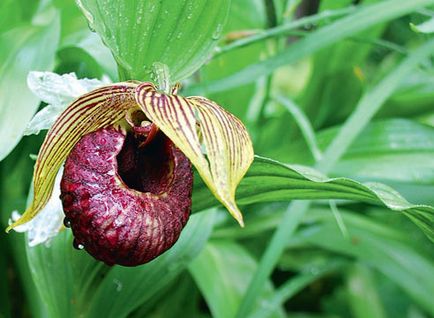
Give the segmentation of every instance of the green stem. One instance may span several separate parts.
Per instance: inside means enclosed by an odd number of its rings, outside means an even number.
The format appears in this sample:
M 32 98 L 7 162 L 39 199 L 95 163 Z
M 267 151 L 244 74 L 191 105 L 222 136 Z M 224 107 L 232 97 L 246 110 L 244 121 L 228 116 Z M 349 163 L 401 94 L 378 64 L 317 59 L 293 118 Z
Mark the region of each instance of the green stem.
M 315 132 L 310 122 L 299 106 L 297 105 L 291 100 L 278 95 L 279 96 L 274 96 L 274 100 L 278 103 L 284 106 L 292 116 L 297 124 L 312 154 L 315 161 L 319 161 L 322 156 L 321 151 L 317 143 Z
M 267 28 L 272 28 L 278 25 L 277 20 L 276 7 L 274 1 L 275 0 L 264 0 L 264 4 L 267 18 Z
M 355 11 L 354 7 L 347 8 L 336 10 L 324 11 L 318 14 L 311 16 L 306 17 L 268 29 L 260 33 L 235 41 L 223 47 L 217 52 L 215 56 L 221 55 L 230 51 L 244 47 L 267 39 L 278 36 L 282 36 L 293 35 L 293 31 L 301 27 L 321 22 L 321 21 L 343 16 Z
M 316 169 L 326 174 L 330 171 L 360 133 L 366 126 L 380 108 L 386 99 L 389 98 L 398 86 L 402 79 L 406 77 L 414 67 L 427 58 L 434 52 L 434 40 L 431 40 L 415 50 L 396 68 L 383 79 L 375 88 L 364 95 L 359 102 L 355 110 L 346 121 L 335 138 L 325 151 L 323 157 L 315 166 Z M 261 260 L 257 270 L 242 301 L 237 314 L 238 318 L 247 317 L 253 306 L 259 294 L 261 294 L 265 283 L 282 254 L 288 241 L 302 220 L 304 215 L 309 208 L 311 203 L 310 201 L 294 201 L 288 207 L 279 226 L 276 230 Z
M 266 76 L 265 83 L 265 90 L 263 99 L 259 109 L 258 116 L 255 121 L 256 126 L 264 124 L 265 118 L 265 110 L 268 103 L 270 99 L 270 95 L 273 78 L 273 74 L 269 74 L 271 75 Z M 264 0 L 264 5 L 266 9 L 267 21 L 267 27 L 272 28 L 277 26 L 278 20 L 274 0 Z M 279 43 L 274 39 L 270 40 L 270 44 L 269 55 L 273 57 L 279 49 Z
M 252 82 L 263 76 L 268 75 L 281 66 L 296 62 L 301 59 L 337 42 L 352 36 L 377 24 L 386 22 L 409 13 L 421 7 L 434 4 L 434 0 L 414 0 L 410 1 L 394 0 L 388 0 L 356 9 L 353 13 L 313 32 L 304 38 L 294 43 L 277 54 L 258 63 L 249 66 L 225 78 L 194 86 L 189 87 L 189 93 L 193 95 L 204 89 L 200 86 L 206 86 L 207 92 L 212 93 L 222 91 Z
M 320 278 L 326 275 L 336 271 L 342 268 L 345 263 L 341 261 L 336 261 L 326 265 L 322 268 L 318 268 L 316 272 L 312 273 L 303 273 L 296 276 L 292 278 L 286 282 L 269 297 L 266 299 L 267 305 L 262 307 L 260 310 L 248 317 L 250 318 L 266 318 L 274 312 L 269 308 L 275 309 L 282 305 L 287 300 L 302 290 L 310 284 L 316 281 Z

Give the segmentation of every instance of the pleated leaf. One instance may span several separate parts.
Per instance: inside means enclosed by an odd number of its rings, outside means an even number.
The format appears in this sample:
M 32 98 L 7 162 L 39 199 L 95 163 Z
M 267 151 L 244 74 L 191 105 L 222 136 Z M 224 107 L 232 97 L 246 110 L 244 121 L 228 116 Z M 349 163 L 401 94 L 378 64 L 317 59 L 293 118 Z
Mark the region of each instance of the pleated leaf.
M 144 83 L 137 87 L 136 99 L 146 116 L 160 128 L 184 153 L 196 168 L 204 181 L 216 197 L 228 210 L 239 223 L 243 225 L 242 215 L 235 202 L 235 190 L 253 160 L 254 153 L 250 138 L 244 126 L 238 119 L 210 100 L 199 97 L 186 98 L 175 95 L 169 95 L 158 92 L 152 83 Z
M 396 191 L 388 186 L 380 183 L 361 183 L 348 178 L 328 178 L 312 168 L 298 165 L 287 165 L 271 159 L 256 156 L 251 167 L 237 189 L 237 203 L 242 204 L 251 204 L 261 202 L 270 202 L 298 200 L 321 200 L 336 199 L 357 201 L 384 206 L 394 211 L 401 212 L 414 222 L 434 243 L 434 206 L 411 204 Z M 207 188 L 197 179 L 193 193 L 193 213 L 214 206 L 217 202 L 211 202 Z
M 127 110 L 137 107 L 134 97 L 134 91 L 137 84 L 133 83 L 120 83 L 102 87 L 82 96 L 75 101 L 63 112 L 50 129 L 39 152 L 35 167 L 33 179 L 34 193 L 34 197 L 33 201 L 22 217 L 13 224 L 8 227 L 7 231 L 18 225 L 26 223 L 34 217 L 46 204 L 51 196 L 56 175 L 60 167 L 65 160 L 71 150 L 83 135 L 109 125 L 115 123 L 124 117 Z
M 172 81 L 178 81 L 193 73 L 209 58 L 221 34 L 229 12 L 230 0 L 178 0 L 174 1 L 148 0 L 144 1 L 122 0 L 76 0 L 77 3 L 82 10 L 89 23 L 90 27 L 98 33 L 112 52 L 124 77 L 129 79 L 150 80 L 150 73 L 153 63 L 158 62 L 165 64 L 169 67 Z

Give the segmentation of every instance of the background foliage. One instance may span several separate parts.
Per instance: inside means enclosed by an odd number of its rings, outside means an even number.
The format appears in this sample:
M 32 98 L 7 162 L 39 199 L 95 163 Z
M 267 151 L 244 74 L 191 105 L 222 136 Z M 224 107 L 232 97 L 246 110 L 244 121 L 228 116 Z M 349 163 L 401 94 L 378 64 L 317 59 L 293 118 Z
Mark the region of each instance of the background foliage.
M 1 225 L 5 228 L 12 210 L 23 211 L 27 200 L 34 162 L 29 155 L 36 154 L 43 139 L 41 135 L 22 138 L 22 132 L 37 109 L 44 107 L 25 85 L 28 72 L 34 70 L 77 73 L 77 77 L 145 80 L 151 78 L 152 62 L 159 61 L 169 65 L 173 81 L 183 80 L 183 94 L 199 94 L 215 100 L 242 119 L 249 129 L 258 156 L 238 190 L 237 197 L 245 216 L 246 227 L 242 230 L 215 201 L 197 176 L 195 183 L 193 214 L 178 243 L 169 251 L 149 264 L 134 268 L 108 267 L 73 249 L 71 231 L 64 231 L 48 244 L 29 248 L 22 234 L 0 234 L 0 317 L 336 317 L 429 317 L 434 315 L 434 253 L 432 249 L 434 206 L 434 102 L 433 33 L 434 0 L 338 1 L 265 0 L 175 1 L 123 1 L 81 0 L 77 4 L 69 0 L 3 0 L 0 4 L 0 151 L 0 197 Z

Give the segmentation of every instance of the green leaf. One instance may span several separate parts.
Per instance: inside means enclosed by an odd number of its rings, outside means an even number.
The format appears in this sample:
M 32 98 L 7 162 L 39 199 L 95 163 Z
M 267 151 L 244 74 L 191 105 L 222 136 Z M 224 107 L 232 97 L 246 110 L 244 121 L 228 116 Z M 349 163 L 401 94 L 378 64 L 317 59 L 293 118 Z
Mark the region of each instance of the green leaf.
M 232 51 L 214 58 L 200 69 L 200 76 L 202 81 L 207 81 L 221 79 L 234 73 L 251 64 L 257 63 L 267 51 L 266 43 L 262 42 L 243 49 Z M 232 2 L 228 19 L 223 32 L 225 35 L 219 44 L 229 42 L 232 38 L 243 36 L 247 33 L 263 29 L 266 24 L 263 4 L 263 0 L 238 0 Z M 239 118 L 243 119 L 246 114 L 248 105 L 257 89 L 255 84 L 250 83 L 244 86 L 235 88 L 235 89 L 214 94 L 206 94 L 206 97 L 217 102 Z
M 416 25 L 412 23 L 410 23 L 410 27 L 414 32 L 421 33 L 434 33 L 434 17 L 423 23 Z
M 32 136 L 21 142 L 7 158 L 0 163 L 0 207 L 1 215 L 0 224 L 6 228 L 11 212 L 15 209 L 25 208 L 28 191 L 28 186 L 30 182 L 34 163 L 28 156 L 29 153 L 36 152 L 41 141 L 39 136 Z M 23 301 L 20 305 L 23 311 L 29 310 L 35 318 L 41 317 L 46 317 L 45 305 L 41 300 L 32 281 L 25 250 L 25 239 L 23 235 L 1 235 L 8 241 L 11 255 L 3 255 L 3 258 L 13 264 L 13 270 L 17 275 L 18 281 L 14 280 L 13 291 L 19 284 L 24 292 L 25 306 Z M 6 251 L 0 249 L 3 254 Z M 15 311 L 14 316 L 19 315 Z M 12 294 L 16 297 L 21 297 L 14 294 Z
M 31 1 L 31 2 L 24 0 L 2 0 L 0 4 L 0 22 L 1 20 L 0 29 L 0 33 L 14 28 L 21 24 L 29 21 L 33 15 L 39 4 L 39 0 Z
M 346 255 L 364 263 L 377 270 L 387 277 L 397 285 L 417 303 L 429 313 L 434 315 L 434 308 L 432 304 L 432 296 L 434 293 L 434 281 L 431 277 L 434 270 L 434 264 L 430 259 L 419 253 L 409 245 L 370 231 L 368 227 L 354 226 L 347 223 L 352 239 L 350 240 L 343 239 L 333 218 L 329 217 L 327 221 L 320 225 L 311 227 L 305 230 L 300 231 L 290 242 L 290 246 L 297 245 L 302 242 L 322 248 L 342 255 Z
M 115 0 L 78 0 L 77 2 L 88 20 L 90 28 L 96 31 L 111 50 L 120 68 L 121 79 L 149 80 L 153 63 L 158 62 L 165 64 L 170 68 L 171 77 L 174 82 L 189 76 L 203 64 L 209 56 L 221 34 L 229 10 L 230 0 L 187 0 L 169 1 L 151 0 L 145 1 Z
M 310 271 L 303 272 L 289 279 L 272 294 L 263 301 L 265 303 L 262 307 L 251 314 L 248 318 L 265 318 L 269 317 L 273 309 L 277 308 L 282 305 L 298 293 L 309 285 L 320 279 L 327 274 L 342 268 L 343 262 L 335 261 L 330 261 L 325 266 L 310 268 Z
M 210 212 L 192 217 L 183 231 L 179 240 L 168 252 L 149 263 L 139 267 L 131 268 L 117 266 L 109 267 L 95 260 L 84 252 L 73 249 L 71 232 L 67 230 L 60 234 L 51 242 L 49 246 L 39 245 L 35 247 L 27 247 L 27 253 L 30 267 L 34 281 L 42 298 L 46 305 L 51 317 L 75 317 L 84 316 L 88 318 L 101 316 L 121 318 L 126 316 L 165 287 L 180 273 L 187 267 L 189 263 L 203 248 L 211 232 L 215 213 Z
M 234 317 L 236 311 L 252 277 L 257 267 L 257 263 L 242 246 L 230 241 L 218 241 L 214 242 L 209 242 L 199 256 L 190 264 L 189 268 L 190 272 L 199 288 L 204 296 L 211 311 L 213 317 L 218 318 Z M 255 305 L 256 309 L 261 309 L 264 297 L 272 295 L 272 287 L 269 282 L 262 296 Z M 281 317 L 279 306 L 275 306 L 274 315 L 271 317 Z
M 0 279 L 3 283 L 0 286 L 0 317 L 8 318 L 12 317 L 11 314 L 11 304 L 9 294 L 10 296 L 10 287 L 8 281 L 10 281 L 7 276 L 8 276 L 8 271 L 9 267 L 8 256 L 9 256 L 7 252 L 8 248 L 7 243 L 5 236 L 0 236 L 0 250 L 4 253 L 6 257 L 0 258 Z
M 434 242 L 434 208 L 429 206 L 415 205 L 409 203 L 395 191 L 386 185 L 378 183 L 362 183 L 346 178 L 328 178 L 312 168 L 295 165 L 286 165 L 270 159 L 256 156 L 254 162 L 238 188 L 236 197 L 239 204 L 250 204 L 260 202 L 268 202 L 298 200 L 298 199 L 307 200 L 336 199 L 351 200 L 386 206 L 392 210 L 402 212 L 421 228 L 430 239 Z M 209 192 L 202 183 L 196 183 L 193 198 L 193 209 L 197 211 L 212 206 L 213 202 L 209 200 Z
M 377 115 L 380 117 L 394 117 L 411 118 L 425 114 L 432 113 L 432 102 L 434 95 L 434 82 L 431 71 L 430 69 L 421 68 L 416 70 L 410 75 L 404 79 L 400 86 L 397 90 L 384 105 Z
M 26 26 L 10 30 L 0 35 L 0 59 L 2 63 L 0 66 L 0 135 L 2 136 L 0 140 L 0 160 L 4 159 L 20 140 L 26 126 L 36 111 L 40 102 L 38 98 L 28 89 L 26 82 L 28 72 L 34 70 L 50 70 L 53 66 L 55 54 L 58 45 L 59 37 L 59 20 L 56 12 L 48 24 L 43 26 Z
M 362 318 L 366 317 L 379 318 L 386 318 L 385 314 L 374 280 L 372 273 L 367 267 L 359 265 L 352 268 L 348 275 L 347 286 L 351 309 L 355 318 Z
M 341 41 L 336 43 L 331 47 L 326 50 L 322 50 L 316 53 L 313 58 L 313 70 L 310 80 L 303 93 L 299 102 L 315 127 L 320 127 L 326 124 L 328 126 L 330 121 L 336 122 L 348 114 L 356 104 L 368 81 L 365 80 L 365 71 L 364 62 L 371 52 L 375 47 L 370 43 L 360 43 L 354 37 L 352 41 Z M 381 36 L 385 28 L 385 23 L 379 23 L 359 33 L 356 34 L 357 38 L 374 40 Z M 363 5 L 370 5 L 379 1 L 373 0 L 364 0 Z
M 369 124 L 351 145 L 345 154 L 335 165 L 331 171 L 330 176 L 346 176 L 360 180 L 373 180 L 396 181 L 409 183 L 430 185 L 434 184 L 434 128 L 404 119 L 378 120 Z M 317 136 L 319 147 L 322 151 L 328 146 L 339 131 L 340 127 L 335 127 L 320 132 Z M 292 149 L 291 162 L 313 163 L 313 159 L 306 161 L 310 153 L 298 142 Z
M 351 115 L 345 122 L 342 128 L 324 153 L 323 157 L 315 164 L 316 168 L 325 173 L 329 173 L 334 164 L 338 161 L 358 135 L 369 122 L 387 98 L 396 88 L 402 79 L 409 74 L 412 69 L 422 61 L 426 60 L 432 53 L 432 48 L 434 44 L 432 39 L 414 51 L 370 91 L 363 95 L 356 107 L 355 111 Z M 267 248 L 256 273 L 236 316 L 240 318 L 246 315 L 249 309 L 250 303 L 254 300 L 277 261 L 284 249 L 286 241 L 297 227 L 302 217 L 309 207 L 310 201 L 297 201 L 290 204 L 279 226 L 272 237 L 271 242 Z M 421 218 L 423 219 L 416 221 L 429 235 L 433 240 L 432 229 L 432 207 L 429 215 Z
M 254 81 L 259 77 L 269 74 L 281 66 L 292 63 L 304 57 L 314 53 L 332 44 L 347 38 L 380 23 L 385 22 L 406 14 L 420 7 L 432 4 L 434 4 L 434 0 L 415 0 L 411 1 L 393 0 L 387 0 L 358 9 L 352 14 L 338 20 L 331 24 L 321 28 L 302 39 L 273 56 L 258 63 L 251 65 L 240 71 L 224 79 L 198 85 L 189 89 L 189 94 L 196 94 L 204 89 L 208 92 L 215 92 L 224 90 Z

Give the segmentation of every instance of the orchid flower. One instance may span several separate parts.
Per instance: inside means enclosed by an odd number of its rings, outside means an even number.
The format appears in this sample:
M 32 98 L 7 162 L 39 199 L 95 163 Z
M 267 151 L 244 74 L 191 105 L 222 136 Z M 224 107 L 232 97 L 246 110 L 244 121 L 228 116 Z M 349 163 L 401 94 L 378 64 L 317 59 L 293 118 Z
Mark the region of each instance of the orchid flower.
M 84 249 L 96 258 L 110 264 L 133 266 L 148 262 L 165 251 L 175 243 L 187 221 L 191 209 L 192 173 L 191 164 L 195 167 L 206 185 L 237 221 L 243 226 L 242 215 L 235 201 L 235 190 L 253 160 L 252 143 L 244 125 L 234 116 L 212 101 L 203 97 L 183 97 L 177 94 L 178 85 L 169 90 L 166 86 L 162 92 L 151 82 L 129 81 L 102 86 L 79 97 L 62 112 L 48 132 L 37 158 L 34 174 L 34 195 L 32 203 L 21 217 L 9 226 L 7 230 L 20 226 L 35 218 L 46 205 L 52 194 L 56 176 L 64 161 L 65 165 L 61 184 L 61 196 L 65 218 L 64 224 L 73 230 L 75 247 Z

